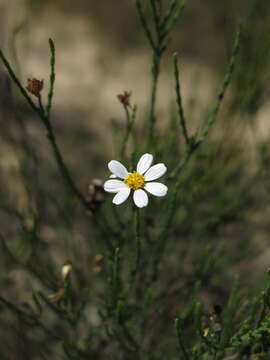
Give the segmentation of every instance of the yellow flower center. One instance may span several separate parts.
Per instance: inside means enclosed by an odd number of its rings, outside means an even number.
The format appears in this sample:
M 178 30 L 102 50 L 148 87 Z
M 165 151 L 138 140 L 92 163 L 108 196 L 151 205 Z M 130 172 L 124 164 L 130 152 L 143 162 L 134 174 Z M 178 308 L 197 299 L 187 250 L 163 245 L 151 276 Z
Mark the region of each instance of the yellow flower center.
M 144 179 L 143 175 L 140 174 L 136 172 L 132 172 L 134 173 L 129 174 L 127 178 L 124 181 L 124 183 L 128 185 L 131 189 L 136 190 L 142 188 L 145 182 Z

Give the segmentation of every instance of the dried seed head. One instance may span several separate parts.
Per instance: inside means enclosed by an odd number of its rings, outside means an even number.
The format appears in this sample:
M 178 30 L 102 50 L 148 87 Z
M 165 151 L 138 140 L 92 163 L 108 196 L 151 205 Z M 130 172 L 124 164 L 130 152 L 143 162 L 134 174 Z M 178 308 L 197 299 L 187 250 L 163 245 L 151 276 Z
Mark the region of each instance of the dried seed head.
M 118 94 L 117 97 L 120 102 L 126 107 L 130 107 L 131 106 L 130 103 L 130 98 L 132 93 L 131 91 L 127 92 L 129 91 L 124 91 L 124 93 L 122 94 Z
M 43 88 L 44 82 L 43 80 L 39 80 L 35 78 L 32 78 L 27 80 L 27 84 L 26 88 L 29 92 L 37 97 L 39 97 L 41 92 Z
M 58 303 L 64 298 L 65 294 L 65 289 L 61 287 L 61 288 L 54 293 L 48 296 L 48 298 L 51 302 L 56 303 Z
M 222 320 L 221 316 L 222 312 L 222 307 L 218 304 L 214 304 L 213 307 L 212 311 L 210 313 L 209 320 L 210 318 L 211 326 L 212 330 L 216 333 L 216 332 L 220 332 L 222 329 Z
M 105 192 L 104 190 L 102 181 L 99 179 L 93 179 L 91 183 L 88 187 L 88 192 L 87 201 L 90 209 L 93 213 L 96 212 L 104 200 L 105 198 Z
M 93 268 L 93 272 L 96 273 L 100 273 L 102 270 L 104 266 L 104 256 L 100 254 L 98 254 L 95 256 L 95 260 L 94 262 L 95 266 Z

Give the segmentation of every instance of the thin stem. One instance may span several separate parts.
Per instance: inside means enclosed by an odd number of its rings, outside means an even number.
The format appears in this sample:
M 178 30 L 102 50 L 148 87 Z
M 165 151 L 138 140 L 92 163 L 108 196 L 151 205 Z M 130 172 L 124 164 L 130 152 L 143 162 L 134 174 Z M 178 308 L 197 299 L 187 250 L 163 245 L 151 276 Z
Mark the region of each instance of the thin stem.
M 181 319 L 177 318 L 175 320 L 175 326 L 177 334 L 177 336 L 179 347 L 181 350 L 183 354 L 183 356 L 185 360 L 190 360 L 189 355 L 185 347 L 182 337 L 182 331 L 181 327 L 180 320 Z M 181 357 L 180 358 L 181 360 Z
M 160 19 L 160 13 L 159 13 L 156 5 L 156 0 L 151 0 L 150 2 L 151 4 L 153 16 L 153 18 L 155 26 L 156 33 L 158 45 L 160 42 L 161 38 Z
M 229 63 L 227 71 L 225 75 L 223 83 L 220 91 L 217 97 L 217 100 L 212 110 L 208 119 L 203 126 L 200 137 L 199 135 L 193 138 L 188 137 L 188 144 L 189 146 L 185 155 L 189 158 L 192 154 L 205 139 L 213 126 L 217 117 L 218 112 L 225 94 L 225 92 L 231 80 L 235 65 L 237 55 L 239 51 L 240 47 L 241 37 L 242 33 L 240 28 L 236 35 L 232 53 Z M 185 158 L 184 161 L 180 162 L 176 167 L 171 174 L 169 178 L 171 179 L 178 175 L 181 171 L 184 163 L 185 163 Z
M 140 211 L 137 207 L 135 210 L 135 230 L 136 248 L 136 252 L 135 271 L 135 275 L 137 272 L 140 264 L 141 252 L 141 245 L 140 220 Z
M 203 127 L 199 140 L 202 141 L 206 138 L 211 129 L 215 122 L 219 110 L 225 94 L 227 88 L 231 81 L 233 72 L 234 70 L 236 59 L 240 48 L 241 34 L 242 36 L 241 27 L 240 29 L 236 35 L 233 48 L 231 57 L 228 66 L 221 88 L 218 94 L 216 102 L 211 112 L 209 117 L 206 121 Z
M 137 110 L 137 105 L 134 105 L 133 109 L 132 107 L 132 112 L 131 117 L 129 110 L 127 106 L 124 106 L 125 111 L 126 115 L 126 131 L 124 135 L 121 147 L 120 154 L 120 158 L 123 159 L 128 141 L 133 128 L 136 116 Z
M 165 28 L 167 24 L 168 21 L 170 20 L 171 16 L 174 12 L 177 6 L 177 0 L 171 0 L 170 4 L 169 5 L 168 9 L 163 19 L 161 26 L 161 28 Z
M 22 85 L 12 69 L 9 63 L 0 48 L 0 57 L 10 76 L 19 89 L 22 94 L 32 109 L 40 116 L 42 115 L 41 112 L 41 111 L 37 105 L 36 107 L 36 105 L 28 94 L 26 90 Z
M 155 114 L 156 109 L 157 89 L 160 72 L 161 54 L 156 52 L 154 53 L 153 54 L 152 75 L 151 99 L 150 97 L 149 123 L 147 147 L 148 149 L 152 147 L 154 138 L 154 134 L 156 119 L 156 112 Z
M 113 269 L 112 279 L 114 291 L 118 292 L 117 291 L 118 289 L 119 275 L 119 267 L 120 249 L 118 248 L 116 248 L 114 252 Z
M 178 107 L 178 112 L 180 123 L 180 125 L 182 129 L 183 135 L 187 146 L 189 143 L 189 138 L 187 129 L 186 125 L 186 121 L 184 113 L 184 111 L 182 103 L 181 89 L 180 85 L 179 72 L 177 55 L 176 52 L 173 56 L 174 64 L 174 71 L 176 90 L 176 99 Z
M 134 282 L 139 268 L 141 255 L 141 238 L 140 219 L 140 210 L 136 207 L 134 208 L 134 212 L 135 222 L 134 220 L 135 227 L 134 232 L 135 232 L 136 252 L 135 262 L 133 270 L 131 271 L 130 278 L 130 287 L 132 286 Z
M 9 63 L 0 49 L 0 56 L 9 74 L 19 89 L 21 93 L 27 101 L 33 110 L 37 113 L 44 125 L 47 131 L 47 137 L 50 143 L 53 150 L 54 155 L 59 168 L 66 182 L 72 191 L 80 200 L 83 205 L 89 210 L 88 204 L 84 197 L 77 188 L 72 179 L 63 159 L 55 138 L 54 134 L 49 118 L 53 93 L 55 74 L 54 65 L 55 67 L 55 50 L 54 45 L 52 40 L 50 38 L 49 42 L 51 51 L 51 82 L 50 89 L 48 97 L 48 102 L 45 113 L 40 96 L 38 98 L 39 107 L 35 104 L 26 91 L 13 71 Z
M 42 98 L 40 94 L 38 94 L 37 99 L 38 97 L 38 101 L 39 107 L 41 111 L 41 112 L 43 115 L 44 117 L 44 113 L 45 113 L 42 101 Z
M 174 169 L 168 177 L 169 180 L 173 180 L 174 178 L 179 176 L 183 169 L 184 168 L 191 157 L 191 156 L 195 151 L 200 144 L 198 141 L 193 142 L 192 145 L 189 139 L 189 146 L 186 151 L 182 159 Z
M 92 211 L 87 201 L 84 196 L 79 190 L 75 184 L 65 163 L 56 140 L 54 133 L 53 128 L 50 122 L 50 114 L 54 90 L 55 74 L 55 49 L 53 41 L 50 38 L 49 42 L 51 54 L 51 65 L 50 88 L 48 95 L 48 102 L 45 112 L 40 95 L 38 98 L 38 102 L 39 106 L 37 106 L 29 96 L 27 92 L 22 85 L 12 69 L 8 61 L 0 49 L 0 57 L 10 76 L 18 88 L 22 95 L 37 114 L 45 127 L 47 132 L 47 137 L 52 149 L 55 160 L 67 186 L 71 191 L 79 200 L 84 207 L 89 211 Z M 105 218 L 92 217 L 96 223 L 100 228 L 104 228 L 104 234 L 105 240 L 107 244 L 111 251 L 113 251 L 113 247 L 110 242 L 109 238 L 113 233 L 110 228 Z
M 51 66 L 50 83 L 50 88 L 48 94 L 48 99 L 46 109 L 46 115 L 47 119 L 49 119 L 51 110 L 53 96 L 54 92 L 55 76 L 55 48 L 54 43 L 52 39 L 49 39 L 49 44 L 51 53 L 50 68 Z
M 71 190 L 86 208 L 89 210 L 89 206 L 88 203 L 73 181 L 65 163 L 62 156 L 56 141 L 54 133 L 51 125 L 48 119 L 43 118 L 43 122 L 45 127 L 46 127 L 47 133 L 47 137 L 52 148 L 56 161 L 65 181 Z
M 193 152 L 187 152 L 179 168 L 177 173 L 178 177 L 176 181 L 172 190 L 171 200 L 168 206 L 166 219 L 162 229 L 158 237 L 156 242 L 157 246 L 154 253 L 153 266 L 153 270 L 152 281 L 156 281 L 158 277 L 159 265 L 161 261 L 165 251 L 166 246 L 168 242 L 166 238 L 167 238 L 172 223 L 175 215 L 178 202 L 177 201 L 178 194 L 181 184 L 181 179 L 180 175 L 182 170 L 187 164 Z
M 140 20 L 146 36 L 149 42 L 149 43 L 153 50 L 157 49 L 156 48 L 156 47 L 153 37 L 149 28 L 147 24 L 140 0 L 135 0 L 136 5 L 139 17 Z
M 180 4 L 178 0 L 178 3 L 176 9 L 172 12 L 170 17 L 167 22 L 164 29 L 163 30 L 164 34 L 166 35 L 170 32 L 177 22 L 182 14 L 186 6 L 186 0 L 182 0 Z

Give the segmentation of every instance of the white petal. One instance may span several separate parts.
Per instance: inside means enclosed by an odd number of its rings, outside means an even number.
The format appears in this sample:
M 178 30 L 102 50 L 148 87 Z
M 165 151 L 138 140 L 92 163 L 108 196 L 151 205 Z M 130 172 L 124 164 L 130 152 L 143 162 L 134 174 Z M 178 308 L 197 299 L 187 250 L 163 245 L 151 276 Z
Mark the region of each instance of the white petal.
M 115 193 L 120 191 L 120 190 L 128 188 L 128 187 L 123 181 L 119 180 L 109 180 L 104 183 L 104 189 L 106 192 Z
M 114 197 L 112 202 L 117 205 L 122 204 L 128 197 L 130 193 L 131 189 L 127 187 L 128 188 L 121 189 Z
M 150 193 L 156 196 L 161 197 L 166 195 L 168 190 L 167 186 L 161 183 L 157 182 L 148 182 L 150 183 L 146 183 L 146 186 L 145 184 L 144 189 L 148 191 Z
M 133 198 L 136 206 L 140 208 L 144 207 L 148 205 L 148 197 L 146 193 L 146 192 L 141 189 L 137 189 L 139 190 L 135 190 L 134 193 Z
M 124 179 L 128 176 L 128 172 L 124 165 L 122 165 L 119 161 L 113 160 L 108 163 L 108 167 L 111 172 L 118 177 Z
M 113 174 L 112 174 L 108 177 L 113 178 L 117 178 L 117 176 Z
M 144 176 L 145 181 L 151 181 L 156 179 L 162 176 L 166 173 L 167 169 L 165 165 L 162 163 L 160 163 L 153 166 L 148 170 L 147 171 Z
M 147 153 L 143 155 L 142 155 L 137 165 L 137 172 L 141 174 L 144 174 L 150 167 L 152 163 L 153 159 L 153 155 Z

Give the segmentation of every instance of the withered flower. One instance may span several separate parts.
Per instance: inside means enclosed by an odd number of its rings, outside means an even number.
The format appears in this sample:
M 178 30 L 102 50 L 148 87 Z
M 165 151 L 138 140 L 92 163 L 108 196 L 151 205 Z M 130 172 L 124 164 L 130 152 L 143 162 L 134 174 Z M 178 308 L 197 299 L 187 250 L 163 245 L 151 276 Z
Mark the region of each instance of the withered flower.
M 212 307 L 212 309 L 208 314 L 206 321 L 207 321 L 206 328 L 205 327 L 203 331 L 203 335 L 204 337 L 213 336 L 218 336 L 222 330 L 222 315 L 221 317 L 222 312 L 222 308 L 220 305 L 216 304 L 215 303 Z
M 73 266 L 71 262 L 69 261 L 68 261 L 62 266 L 61 275 L 63 281 L 67 280 L 70 273 L 73 269 Z
M 104 200 L 105 198 L 105 192 L 103 188 L 103 184 L 101 180 L 99 179 L 93 179 L 93 180 L 89 186 L 88 187 L 88 194 L 87 199 L 88 205 L 90 209 L 93 213 L 96 212 Z
M 27 80 L 27 84 L 26 88 L 29 92 L 37 97 L 39 97 L 41 92 L 43 88 L 44 82 L 43 80 L 39 80 L 35 78 L 32 78 Z
M 54 303 L 58 303 L 62 301 L 64 298 L 66 294 L 66 282 L 69 281 L 69 277 L 72 270 L 73 270 L 73 266 L 71 262 L 70 261 L 66 261 L 62 266 L 61 271 L 61 281 L 59 289 L 52 294 L 48 295 L 48 299 L 52 302 Z
M 117 97 L 119 101 L 124 105 L 122 106 L 128 107 L 132 106 L 130 104 L 130 98 L 132 93 L 131 91 L 127 92 L 129 91 L 124 91 L 124 93 L 122 94 L 118 94 Z
M 212 312 L 210 314 L 210 318 L 209 318 L 211 323 L 211 327 L 214 332 L 220 332 L 222 329 L 222 320 L 221 316 L 222 310 L 221 306 L 217 304 L 215 304 L 214 303 Z
M 58 303 L 64 298 L 65 294 L 65 289 L 62 287 L 60 288 L 54 293 L 48 296 L 48 298 L 51 302 L 56 303 Z

